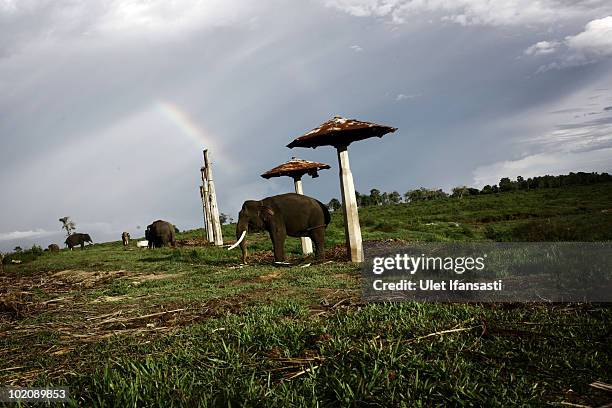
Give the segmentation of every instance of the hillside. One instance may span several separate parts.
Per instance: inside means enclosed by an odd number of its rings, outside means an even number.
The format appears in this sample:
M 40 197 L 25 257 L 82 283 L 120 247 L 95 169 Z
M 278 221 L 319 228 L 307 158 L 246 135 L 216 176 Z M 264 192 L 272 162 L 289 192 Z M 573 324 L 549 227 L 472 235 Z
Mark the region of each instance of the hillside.
M 248 235 L 252 263 L 239 265 L 239 252 L 212 247 L 185 246 L 154 250 L 124 249 L 120 242 L 97 244 L 82 250 L 45 253 L 19 265 L 6 264 L 0 278 L 0 384 L 70 385 L 74 405 L 117 406 L 180 406 L 245 405 L 254 406 L 348 406 L 369 404 L 378 406 L 451 405 L 491 406 L 536 405 L 564 402 L 597 406 L 607 401 L 607 395 L 588 386 L 594 381 L 612 382 L 612 352 L 609 347 L 612 330 L 612 310 L 604 305 L 435 304 L 431 303 L 365 304 L 360 299 L 360 267 L 343 262 L 342 214 L 334 213 L 327 235 L 328 263 L 308 265 L 299 252 L 299 239 L 288 239 L 287 247 L 293 267 L 273 267 L 270 240 L 263 234 Z M 502 241 L 612 240 L 612 183 L 605 184 L 501 193 L 359 209 L 364 240 L 393 239 L 431 241 L 493 240 Z M 203 233 L 198 230 L 178 234 L 184 245 Z M 234 225 L 225 225 L 223 235 L 232 240 Z

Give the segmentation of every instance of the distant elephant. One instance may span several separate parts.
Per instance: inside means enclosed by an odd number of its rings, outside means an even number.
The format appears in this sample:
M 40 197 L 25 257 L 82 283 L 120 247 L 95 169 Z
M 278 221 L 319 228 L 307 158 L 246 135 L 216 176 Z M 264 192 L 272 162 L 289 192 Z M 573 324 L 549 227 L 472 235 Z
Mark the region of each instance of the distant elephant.
M 85 243 L 88 242 L 92 244 L 94 243 L 89 235 L 90 234 L 76 233 L 72 233 L 65 241 L 65 245 L 72 250 L 74 246 L 80 245 L 82 250 L 83 248 L 84 250 Z
M 173 248 L 176 244 L 176 235 L 174 226 L 170 223 L 162 220 L 158 220 L 147 226 L 145 233 L 145 238 L 148 242 L 149 248 L 158 248 L 170 244 Z
M 51 252 L 58 252 L 60 249 L 58 245 L 56 244 L 52 244 L 48 245 L 48 250 Z
M 122 235 L 122 239 L 124 247 L 129 245 L 130 235 L 128 232 L 123 232 Z
M 245 238 L 247 231 L 260 231 L 265 230 L 269 233 L 274 249 L 275 261 L 280 262 L 285 261 L 284 243 L 287 236 L 296 237 L 310 237 L 315 245 L 316 260 L 324 260 L 324 252 L 325 230 L 331 219 L 329 212 L 326 206 L 314 198 L 294 193 L 288 193 L 270 197 L 257 201 L 245 201 L 240 212 L 236 230 L 237 241 L 230 249 L 240 245 L 243 263 L 246 263 L 248 253 Z

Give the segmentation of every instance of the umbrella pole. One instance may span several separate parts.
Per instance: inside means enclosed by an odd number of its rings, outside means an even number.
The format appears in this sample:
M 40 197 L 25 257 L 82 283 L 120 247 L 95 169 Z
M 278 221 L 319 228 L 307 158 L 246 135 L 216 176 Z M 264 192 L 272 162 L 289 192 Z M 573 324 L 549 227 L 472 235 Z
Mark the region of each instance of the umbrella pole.
M 337 147 L 340 175 L 342 200 L 342 204 L 344 219 L 346 243 L 347 249 L 351 262 L 360 263 L 364 261 L 362 241 L 353 177 L 350 169 L 348 151 L 346 146 Z
M 300 237 L 303 253 L 305 255 L 312 254 L 313 252 L 313 248 L 311 239 L 307 237 Z M 294 177 L 294 181 L 295 191 L 297 194 L 304 195 L 302 185 L 301 177 Z

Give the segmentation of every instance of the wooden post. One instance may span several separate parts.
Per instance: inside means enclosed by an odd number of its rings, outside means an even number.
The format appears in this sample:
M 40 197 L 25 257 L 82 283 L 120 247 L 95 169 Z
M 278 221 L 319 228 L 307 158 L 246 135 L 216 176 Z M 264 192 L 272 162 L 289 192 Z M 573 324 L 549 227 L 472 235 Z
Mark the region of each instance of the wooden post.
M 201 192 L 203 208 L 204 216 L 204 222 L 205 228 L 206 238 L 208 242 L 214 242 L 214 235 L 212 223 L 212 219 L 210 209 L 210 203 L 208 190 L 208 186 L 205 173 L 205 168 L 201 168 L 202 181 Z
M 208 216 L 207 218 L 205 203 L 204 192 L 204 188 L 201 184 L 199 188 L 201 197 L 203 212 L 203 216 L 204 226 L 203 231 L 204 229 L 204 237 L 207 237 L 208 230 L 207 221 Z
M 350 256 L 351 262 L 360 263 L 364 260 L 362 241 L 353 177 L 350 168 L 347 146 L 339 146 L 337 149 L 340 172 L 340 176 L 342 200 L 347 251 Z
M 312 254 L 313 252 L 313 247 L 311 239 L 307 237 L 301 237 L 301 243 L 304 256 L 305 255 Z M 294 177 L 294 181 L 295 191 L 297 194 L 304 195 L 302 185 L 301 177 Z
M 212 221 L 214 236 L 214 242 L 216 246 L 223 246 L 223 240 L 220 220 L 219 219 L 219 212 L 217 202 L 215 187 L 213 179 L 212 170 L 212 164 L 210 160 L 209 154 L 207 148 L 204 152 L 204 161 L 206 170 L 205 174 L 208 182 L 208 188 L 210 207 L 210 212 Z

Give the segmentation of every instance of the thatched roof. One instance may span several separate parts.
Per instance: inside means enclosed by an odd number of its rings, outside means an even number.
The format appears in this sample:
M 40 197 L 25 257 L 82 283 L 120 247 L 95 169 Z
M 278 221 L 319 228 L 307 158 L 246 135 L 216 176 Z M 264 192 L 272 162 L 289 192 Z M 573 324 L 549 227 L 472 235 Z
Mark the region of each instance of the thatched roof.
M 262 174 L 261 177 L 268 179 L 274 177 L 286 176 L 295 177 L 300 177 L 306 174 L 310 174 L 313 178 L 318 177 L 318 171 L 324 169 L 328 169 L 331 167 L 327 164 L 298 159 L 294 157 L 292 159 Z
M 332 119 L 322 124 L 318 127 L 297 138 L 286 146 L 290 148 L 297 147 L 308 147 L 315 148 L 319 146 L 329 145 L 334 147 L 347 146 L 353 142 L 373 137 L 381 137 L 385 134 L 395 132 L 397 128 L 366 122 L 336 116 Z

